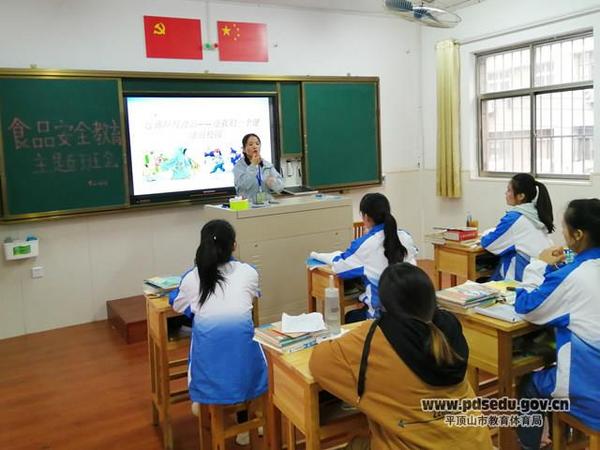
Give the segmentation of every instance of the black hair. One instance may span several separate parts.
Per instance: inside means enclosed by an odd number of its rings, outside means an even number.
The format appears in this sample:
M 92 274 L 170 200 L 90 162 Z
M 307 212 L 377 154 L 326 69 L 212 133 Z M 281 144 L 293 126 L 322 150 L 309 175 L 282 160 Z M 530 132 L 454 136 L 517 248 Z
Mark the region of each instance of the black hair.
M 196 253 L 195 262 L 198 271 L 200 282 L 200 286 L 199 293 L 200 297 L 199 302 L 201 307 L 206 300 L 225 279 L 219 269 L 220 266 L 230 260 L 234 249 L 235 239 L 235 231 L 231 224 L 224 220 L 212 220 L 205 224 L 201 231 L 201 241 Z
M 248 165 L 252 164 L 251 163 L 250 158 L 249 160 L 248 156 L 244 150 L 247 143 L 250 137 L 255 137 L 258 139 L 259 145 L 261 142 L 260 137 L 254 133 L 250 133 L 245 135 L 242 139 L 242 151 L 245 163 Z M 261 159 L 260 166 L 262 167 L 265 165 Z
M 426 323 L 429 327 L 431 332 L 430 348 L 435 359 L 438 364 L 453 364 L 462 358 L 453 350 L 444 334 L 432 321 L 437 305 L 435 290 L 432 282 L 428 275 L 420 268 L 409 263 L 402 263 L 390 264 L 382 274 L 379 281 L 379 297 L 386 314 L 400 321 L 408 316 Z
M 390 204 L 387 198 L 383 194 L 377 193 L 368 193 L 361 200 L 359 208 L 361 213 L 367 215 L 373 220 L 375 224 L 384 224 L 384 254 L 390 264 L 404 261 L 408 253 L 406 249 L 401 242 L 398 237 L 397 223 L 391 212 Z
M 579 229 L 588 233 L 590 243 L 592 247 L 600 247 L 600 199 L 596 198 L 590 199 L 577 199 L 570 202 L 564 214 L 564 219 L 567 226 L 573 230 Z
M 547 189 L 545 185 L 537 180 L 531 175 L 527 173 L 520 173 L 513 176 L 510 182 L 514 195 L 523 194 L 525 198 L 526 203 L 532 202 L 537 196 L 536 207 L 540 221 L 545 225 L 550 234 L 554 231 L 552 203 Z
M 249 133 L 242 137 L 242 145 L 244 149 L 250 137 L 256 137 L 260 145 L 261 142 L 260 137 L 257 135 L 253 133 Z

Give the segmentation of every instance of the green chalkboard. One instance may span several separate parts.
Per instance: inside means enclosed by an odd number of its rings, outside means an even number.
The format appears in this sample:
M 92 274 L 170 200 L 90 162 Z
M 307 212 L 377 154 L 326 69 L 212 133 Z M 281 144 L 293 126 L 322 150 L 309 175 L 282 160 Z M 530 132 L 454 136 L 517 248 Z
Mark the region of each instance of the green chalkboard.
M 378 113 L 378 91 L 376 82 L 341 82 L 304 82 L 302 85 L 305 139 L 305 160 L 306 180 L 308 185 L 320 188 L 356 186 L 381 183 L 381 173 Z
M 0 139 L 2 162 L 2 189 L 4 218 L 31 217 L 117 207 L 126 204 L 126 185 L 123 164 L 122 121 L 119 79 L 0 77 Z
M 280 129 L 281 153 L 282 157 L 300 155 L 302 152 L 301 112 L 300 82 L 281 82 L 279 86 Z

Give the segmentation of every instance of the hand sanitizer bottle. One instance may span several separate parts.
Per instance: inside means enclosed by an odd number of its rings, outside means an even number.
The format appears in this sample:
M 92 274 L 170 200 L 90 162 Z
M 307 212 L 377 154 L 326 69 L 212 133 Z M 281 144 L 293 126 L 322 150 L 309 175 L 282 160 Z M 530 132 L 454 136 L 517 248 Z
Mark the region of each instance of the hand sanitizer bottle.
M 333 275 L 330 275 L 329 280 L 329 286 L 325 290 L 325 298 L 324 311 L 325 321 L 330 333 L 333 335 L 338 335 L 341 331 L 340 314 L 339 291 L 334 285 L 334 280 Z

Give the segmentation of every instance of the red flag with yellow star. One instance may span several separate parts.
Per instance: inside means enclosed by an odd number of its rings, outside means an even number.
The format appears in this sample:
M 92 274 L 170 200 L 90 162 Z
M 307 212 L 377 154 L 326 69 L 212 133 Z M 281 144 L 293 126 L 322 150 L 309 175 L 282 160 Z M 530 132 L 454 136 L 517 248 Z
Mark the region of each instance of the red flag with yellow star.
M 233 22 L 226 21 L 217 21 L 218 33 L 218 40 L 219 56 L 221 61 L 241 61 L 264 62 L 268 62 L 267 31 L 267 26 L 263 23 Z
M 200 59 L 202 59 L 201 23 L 199 19 L 191 19 L 153 16 L 144 16 L 145 39 L 146 45 L 146 54 L 148 58 Z

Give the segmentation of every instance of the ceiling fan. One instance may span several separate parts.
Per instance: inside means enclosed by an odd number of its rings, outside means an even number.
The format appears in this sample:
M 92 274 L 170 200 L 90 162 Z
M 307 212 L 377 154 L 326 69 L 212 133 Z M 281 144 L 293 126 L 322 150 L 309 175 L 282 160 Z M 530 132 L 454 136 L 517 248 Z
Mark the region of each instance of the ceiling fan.
M 458 15 L 446 10 L 430 6 L 425 6 L 421 0 L 420 5 L 415 5 L 411 0 L 384 0 L 384 4 L 386 8 L 398 14 L 405 19 L 422 24 L 427 26 L 439 28 L 451 28 L 460 23 L 461 19 Z

